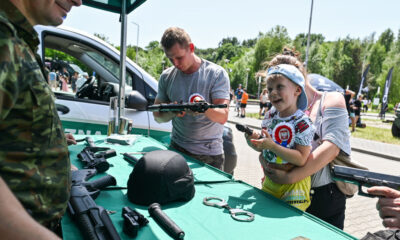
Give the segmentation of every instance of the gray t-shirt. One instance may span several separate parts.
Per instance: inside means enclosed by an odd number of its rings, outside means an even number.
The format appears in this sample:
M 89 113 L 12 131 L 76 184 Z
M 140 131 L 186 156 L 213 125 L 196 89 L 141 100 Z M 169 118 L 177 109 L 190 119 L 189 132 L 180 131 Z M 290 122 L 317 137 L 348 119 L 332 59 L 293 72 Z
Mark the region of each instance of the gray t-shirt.
M 350 133 L 348 127 L 348 117 L 347 110 L 344 108 L 329 107 L 331 108 L 326 108 L 324 112 L 319 112 L 315 121 L 314 124 L 316 128 L 316 133 L 319 138 L 314 140 L 312 146 L 312 151 L 320 145 L 322 141 L 326 140 L 331 142 L 347 155 L 351 155 L 350 137 Z M 311 187 L 320 187 L 333 182 L 329 167 L 329 164 L 317 172 L 312 176 Z M 324 99 L 324 95 L 321 102 L 321 105 Z M 320 104 L 320 107 L 318 111 L 322 110 Z
M 202 59 L 202 63 L 197 71 L 191 74 L 186 74 L 174 67 L 166 69 L 162 74 L 159 81 L 157 99 L 162 102 L 192 102 L 195 97 L 200 97 L 210 104 L 216 99 L 225 99 L 229 100 L 229 91 L 230 87 L 228 74 L 223 68 L 209 61 Z M 191 116 L 187 114 L 183 117 L 175 117 L 172 121 L 173 127 L 171 140 L 193 154 L 204 155 L 218 155 L 223 153 L 222 135 L 223 133 L 223 125 L 210 120 L 203 114 L 196 116 Z

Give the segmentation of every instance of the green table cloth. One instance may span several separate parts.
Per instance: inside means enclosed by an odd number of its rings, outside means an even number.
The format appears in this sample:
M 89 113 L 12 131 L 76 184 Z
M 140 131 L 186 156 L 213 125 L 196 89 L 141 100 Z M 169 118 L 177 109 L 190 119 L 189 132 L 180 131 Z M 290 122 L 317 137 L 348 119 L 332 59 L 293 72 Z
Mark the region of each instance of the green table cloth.
M 216 169 L 190 158 L 186 157 L 189 166 L 192 170 L 195 178 L 195 186 L 196 192 L 194 198 L 188 202 L 180 202 L 167 204 L 162 206 L 163 211 L 185 232 L 185 239 L 293 239 L 300 237 L 311 239 L 337 240 L 342 239 L 357 239 L 350 235 L 323 221 L 313 216 L 295 208 L 276 198 L 262 191 L 243 182 L 234 180 L 231 176 Z M 95 202 L 106 209 L 116 213 L 109 215 L 122 239 L 131 239 L 122 232 L 123 220 L 121 214 L 123 206 L 128 206 L 144 215 L 149 220 L 149 224 L 139 229 L 137 239 L 172 239 L 150 216 L 146 207 L 130 203 L 126 195 L 126 190 L 110 190 L 101 192 Z M 126 187 L 128 178 L 134 166 L 123 159 L 121 153 L 128 152 L 147 152 L 162 149 L 168 149 L 168 147 L 149 137 L 138 135 L 134 135 L 135 140 L 134 144 L 128 146 L 118 145 L 112 145 L 105 142 L 106 136 L 102 135 L 91 136 L 97 146 L 108 147 L 116 150 L 117 156 L 107 159 L 112 166 L 106 173 L 115 177 L 119 187 Z M 256 214 L 253 222 L 239 222 L 231 218 L 228 210 L 207 206 L 203 204 L 204 197 L 218 197 L 227 201 L 230 207 L 243 209 Z M 83 239 L 79 230 L 67 212 L 62 219 L 63 239 Z M 71 161 L 79 168 L 83 167 L 76 155 L 86 146 L 84 141 L 76 145 L 70 146 Z M 101 172 L 91 179 L 95 179 L 105 175 Z M 78 139 L 86 136 L 74 136 Z M 141 154 L 135 156 L 139 159 Z

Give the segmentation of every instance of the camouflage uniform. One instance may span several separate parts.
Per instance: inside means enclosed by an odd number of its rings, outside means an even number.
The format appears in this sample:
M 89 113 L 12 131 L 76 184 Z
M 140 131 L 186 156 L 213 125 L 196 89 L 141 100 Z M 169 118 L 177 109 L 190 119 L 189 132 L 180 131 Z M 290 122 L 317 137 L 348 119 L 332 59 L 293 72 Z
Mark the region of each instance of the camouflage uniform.
M 46 81 L 44 67 L 39 57 L 36 53 L 39 42 L 37 34 L 24 16 L 7 0 L 0 0 L 0 131 L 1 135 L 0 142 L 0 176 L 4 179 L 8 186 L 26 209 L 40 223 L 50 228 L 61 218 L 65 211 L 69 197 L 70 181 L 70 164 L 67 144 L 54 102 L 55 97 Z

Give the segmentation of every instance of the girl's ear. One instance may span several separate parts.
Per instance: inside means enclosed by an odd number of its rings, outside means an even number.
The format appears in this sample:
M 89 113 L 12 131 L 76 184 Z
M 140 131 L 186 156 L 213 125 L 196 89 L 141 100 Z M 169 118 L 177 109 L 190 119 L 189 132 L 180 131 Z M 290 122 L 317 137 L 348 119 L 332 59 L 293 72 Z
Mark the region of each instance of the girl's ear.
M 302 88 L 299 86 L 298 85 L 295 92 L 295 96 L 300 96 L 300 95 L 302 92 Z

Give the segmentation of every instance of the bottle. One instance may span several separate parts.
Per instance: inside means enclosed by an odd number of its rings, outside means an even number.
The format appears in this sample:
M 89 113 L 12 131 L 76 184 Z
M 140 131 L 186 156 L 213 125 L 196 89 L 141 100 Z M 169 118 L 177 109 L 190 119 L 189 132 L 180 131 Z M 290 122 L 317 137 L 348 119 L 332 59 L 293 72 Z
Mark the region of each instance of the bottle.
M 118 101 L 118 97 L 111 97 L 110 100 L 109 111 L 109 115 L 108 128 L 107 135 L 110 136 L 110 135 L 115 133 L 116 131 L 116 126 L 117 112 L 118 110 L 117 105 Z

